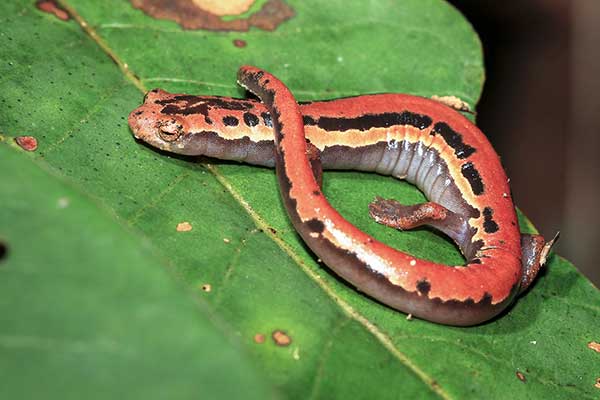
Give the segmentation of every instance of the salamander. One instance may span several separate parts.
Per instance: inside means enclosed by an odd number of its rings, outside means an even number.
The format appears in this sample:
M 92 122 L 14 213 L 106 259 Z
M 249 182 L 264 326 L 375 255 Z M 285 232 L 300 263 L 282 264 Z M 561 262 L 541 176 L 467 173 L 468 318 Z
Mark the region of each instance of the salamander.
M 530 285 L 545 262 L 556 237 L 547 242 L 539 235 L 521 235 L 507 179 L 498 156 L 483 133 L 459 112 L 437 101 L 405 94 L 374 94 L 330 100 L 298 103 L 283 83 L 265 71 L 246 66 L 239 70 L 238 83 L 258 96 L 261 100 L 169 93 L 158 88 L 147 92 L 142 105 L 130 113 L 128 122 L 135 137 L 161 150 L 186 155 L 200 155 L 276 168 L 282 198 L 295 229 L 316 255 L 337 274 L 366 294 L 391 307 L 417 317 L 441 324 L 464 326 L 479 324 L 496 316 Z M 402 230 L 428 225 L 442 232 L 455 242 L 466 259 L 466 265 L 449 266 L 414 257 L 390 247 L 361 231 L 341 216 L 327 201 L 320 186 L 323 168 L 368 171 L 403 179 L 415 185 L 426 195 L 428 202 L 416 205 L 403 205 L 396 200 L 377 198 L 369 206 L 369 213 L 377 222 Z

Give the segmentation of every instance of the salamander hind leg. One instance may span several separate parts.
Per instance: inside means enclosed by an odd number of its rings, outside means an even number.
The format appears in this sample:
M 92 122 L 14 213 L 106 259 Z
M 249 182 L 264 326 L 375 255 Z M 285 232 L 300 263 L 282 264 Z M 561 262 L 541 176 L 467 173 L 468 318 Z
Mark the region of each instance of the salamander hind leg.
M 426 225 L 430 226 L 444 233 L 456 242 L 461 248 L 470 237 L 467 221 L 464 217 L 451 211 L 439 204 L 434 202 L 428 202 L 415 205 L 403 205 L 396 200 L 377 197 L 369 206 L 369 214 L 378 223 L 400 230 L 407 230 Z
M 542 235 L 528 234 L 521 234 L 522 264 L 523 274 L 520 287 L 520 294 L 528 288 L 535 278 L 541 268 L 546 262 L 550 251 L 558 239 L 560 233 L 557 233 L 553 239 L 547 242 L 546 242 Z
M 379 223 L 400 230 L 407 230 L 415 228 L 419 226 L 445 220 L 449 211 L 442 206 L 436 203 L 430 202 L 413 205 L 403 205 L 396 200 L 377 197 L 369 206 L 369 215 Z

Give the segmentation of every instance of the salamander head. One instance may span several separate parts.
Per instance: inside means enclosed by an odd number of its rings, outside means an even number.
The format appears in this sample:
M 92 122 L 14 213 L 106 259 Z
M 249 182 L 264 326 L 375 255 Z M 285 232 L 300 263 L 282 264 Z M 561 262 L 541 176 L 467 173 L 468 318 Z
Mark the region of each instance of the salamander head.
M 198 96 L 183 94 L 172 94 L 160 89 L 154 89 L 147 93 L 141 106 L 131 112 L 128 119 L 129 125 L 135 137 L 154 147 L 171 152 L 188 155 L 201 155 L 218 156 L 223 154 L 210 152 L 222 148 L 222 139 L 237 139 L 252 135 L 256 138 L 272 139 L 271 119 L 263 106 L 255 100 L 213 96 Z
M 205 117 L 208 111 L 203 97 L 196 96 L 172 94 L 160 89 L 155 89 L 148 92 L 144 99 L 144 103 L 129 114 L 128 122 L 134 136 L 152 146 L 166 151 L 183 154 L 187 153 L 189 149 L 185 144 L 189 138 L 191 130 L 200 132 L 206 129 Z
M 175 144 L 184 132 L 184 123 L 183 119 L 176 115 L 171 115 L 161 112 L 165 107 L 164 103 L 170 101 L 173 95 L 159 89 L 155 89 L 145 94 L 144 103 L 129 114 L 128 123 L 135 137 L 147 143 L 152 146 L 163 150 L 177 152 Z

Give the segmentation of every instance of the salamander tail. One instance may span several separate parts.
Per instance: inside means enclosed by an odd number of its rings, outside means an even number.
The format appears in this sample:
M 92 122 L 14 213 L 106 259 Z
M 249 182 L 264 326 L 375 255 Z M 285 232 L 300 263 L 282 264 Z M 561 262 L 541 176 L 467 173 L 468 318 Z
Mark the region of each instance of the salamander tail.
M 535 278 L 540 270 L 545 264 L 552 248 L 558 239 L 560 232 L 557 232 L 553 239 L 547 242 L 545 240 L 542 235 L 528 234 L 522 234 L 521 237 L 522 259 L 523 275 L 520 288 L 520 293 L 522 293 L 528 288 Z

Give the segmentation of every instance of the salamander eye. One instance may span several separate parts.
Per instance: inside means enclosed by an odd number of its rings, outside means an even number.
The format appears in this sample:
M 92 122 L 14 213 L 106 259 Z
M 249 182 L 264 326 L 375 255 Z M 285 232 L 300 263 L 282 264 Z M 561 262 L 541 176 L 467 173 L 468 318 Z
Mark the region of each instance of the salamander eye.
M 169 122 L 160 123 L 158 127 L 160 137 L 167 142 L 171 142 L 176 140 L 180 137 L 182 133 L 183 127 L 174 121 L 167 121 Z

